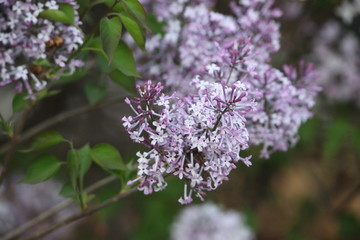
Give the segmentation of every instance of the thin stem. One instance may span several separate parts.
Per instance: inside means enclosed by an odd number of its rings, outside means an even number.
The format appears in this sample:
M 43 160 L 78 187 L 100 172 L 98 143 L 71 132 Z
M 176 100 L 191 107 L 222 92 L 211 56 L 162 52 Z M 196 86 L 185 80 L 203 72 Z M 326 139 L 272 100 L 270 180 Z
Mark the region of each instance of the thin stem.
M 224 114 L 225 114 L 229 107 L 226 107 L 219 115 L 215 124 L 212 130 L 211 129 L 212 132 L 216 130 L 220 122 L 223 115 Z
M 10 232 L 0 239 L 1 240 L 9 240 L 14 238 L 21 234 L 32 227 L 46 220 L 54 215 L 63 209 L 67 207 L 73 203 L 72 199 L 66 199 L 53 207 L 44 212 L 17 228 Z M 90 193 L 118 179 L 117 177 L 113 176 L 109 176 L 97 182 L 85 189 L 85 193 Z
M 235 67 L 231 66 L 230 72 L 227 79 L 226 84 L 230 83 L 229 82 L 234 69 L 234 68 Z
M 337 204 L 333 207 L 333 211 L 336 213 L 338 213 L 353 200 L 354 197 L 356 197 L 360 190 L 360 183 L 357 183 L 351 191 Z
M 19 239 L 20 240 L 33 240 L 38 239 L 54 231 L 55 230 L 67 225 L 73 222 L 88 216 L 112 204 L 117 202 L 122 199 L 128 196 L 137 191 L 137 190 L 138 189 L 134 188 L 133 189 L 123 192 L 120 193 L 114 197 L 107 200 L 99 204 L 80 213 L 76 214 L 48 227 L 49 228 L 47 228 L 32 235 L 32 236 Z
M 11 139 L 11 140 L 7 149 L 7 153 L 4 158 L 0 175 L 0 185 L 1 185 L 5 178 L 6 174 L 10 161 L 11 161 L 16 150 L 17 145 L 20 141 L 19 140 L 22 129 L 23 130 L 27 117 L 33 105 L 29 104 L 22 113 L 18 123 L 15 129 L 14 134 Z
M 61 113 L 58 115 L 43 122 L 42 122 L 28 130 L 24 132 L 25 133 L 17 138 L 18 143 L 28 140 L 39 133 L 49 128 L 50 127 L 70 118 L 96 109 L 99 108 L 115 104 L 125 100 L 124 99 L 123 97 L 119 97 L 121 98 L 116 98 L 103 101 L 93 105 L 85 106 L 81 107 Z M 11 142 L 0 148 L 0 155 L 4 153 L 10 149 L 11 143 Z

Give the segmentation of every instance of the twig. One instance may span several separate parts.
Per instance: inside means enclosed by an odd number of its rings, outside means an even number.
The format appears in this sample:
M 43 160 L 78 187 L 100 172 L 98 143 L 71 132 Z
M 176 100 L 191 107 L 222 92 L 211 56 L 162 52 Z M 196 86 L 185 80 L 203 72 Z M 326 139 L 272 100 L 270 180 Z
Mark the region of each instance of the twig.
M 43 230 L 36 233 L 29 237 L 18 239 L 21 240 L 33 240 L 38 239 L 50 233 L 55 230 L 75 221 L 88 216 L 110 205 L 119 201 L 119 200 L 128 196 L 135 192 L 136 192 L 137 188 L 133 188 L 133 189 L 120 193 L 114 197 L 107 200 L 91 208 L 80 213 L 76 214 L 61 221 Z
M 28 115 L 33 105 L 29 104 L 24 110 L 15 129 L 14 134 L 12 137 L 7 149 L 6 148 L 7 153 L 4 158 L 0 175 L 0 185 L 1 185 L 5 178 L 8 167 L 9 164 L 15 152 L 17 144 L 20 142 L 20 136 L 21 132 L 23 129 Z
M 50 209 L 46 211 L 34 218 L 17 228 L 10 232 L 0 239 L 1 240 L 8 240 L 12 239 L 16 237 L 30 228 L 44 221 L 54 215 L 74 202 L 70 199 L 68 199 L 61 202 Z M 90 193 L 115 180 L 119 178 L 113 176 L 109 176 L 97 182 L 85 189 L 85 193 Z
M 72 117 L 75 116 L 88 112 L 92 110 L 110 105 L 123 101 L 123 97 L 119 98 L 117 98 L 106 100 L 94 105 L 86 106 L 71 110 L 61 113 L 58 115 L 45 121 L 40 123 L 32 128 L 26 131 L 25 131 L 23 135 L 18 137 L 17 142 L 19 143 L 27 140 L 31 138 L 42 131 L 54 125 Z M 0 155 L 4 153 L 10 149 L 11 143 L 7 143 L 9 144 L 6 144 L 0 148 Z
M 359 183 L 354 186 L 354 187 L 340 202 L 333 207 L 333 212 L 334 210 L 335 214 L 339 213 L 343 208 L 349 204 L 354 197 L 356 197 L 360 190 L 360 183 Z

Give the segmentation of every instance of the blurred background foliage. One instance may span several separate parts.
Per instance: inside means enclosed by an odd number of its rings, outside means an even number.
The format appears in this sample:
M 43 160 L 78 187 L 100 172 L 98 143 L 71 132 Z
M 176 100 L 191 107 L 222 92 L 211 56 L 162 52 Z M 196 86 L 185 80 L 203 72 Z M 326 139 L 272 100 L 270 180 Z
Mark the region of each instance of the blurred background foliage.
M 254 230 L 258 240 L 284 239 L 291 240 L 346 239 L 353 240 L 360 239 L 360 108 L 353 103 L 330 103 L 321 95 L 315 111 L 315 117 L 303 125 L 299 133 L 300 137 L 299 143 L 287 153 L 275 153 L 267 160 L 258 158 L 259 149 L 252 149 L 253 165 L 248 168 L 240 164 L 239 168 L 231 173 L 230 180 L 208 196 L 207 201 L 213 201 L 227 208 L 242 211 L 247 217 L 248 223 Z M 168 239 L 172 223 L 183 206 L 177 203 L 178 196 L 182 194 L 183 186 L 170 178 L 169 185 L 164 191 L 147 196 L 139 192 L 79 222 L 67 239 L 88 240 L 109 239 L 120 239 L 149 240 Z M 30 128 L 42 120 L 66 110 L 96 102 L 106 89 L 109 96 L 125 96 L 129 94 L 108 79 L 106 73 L 110 71 L 105 59 L 97 57 L 92 58 L 90 72 L 79 71 L 76 76 L 65 77 L 57 81 L 62 91 L 39 104 L 26 124 L 26 128 Z M 60 131 L 64 137 L 75 142 L 77 148 L 89 143 L 94 144 L 105 142 L 111 144 L 119 149 L 125 161 L 134 160 L 139 147 L 132 143 L 120 123 L 120 119 L 130 111 L 125 104 L 120 103 L 91 111 L 57 124 L 54 129 Z M 288 4 L 296 1 L 303 7 L 300 15 L 292 19 L 281 17 L 282 44 L 280 52 L 276 54 L 274 64 L 279 65 L 284 62 L 295 62 L 311 54 L 313 37 L 316 37 L 316 32 L 328 19 L 336 18 L 335 9 L 343 1 L 339 0 L 321 0 L 295 1 L 277 0 L 276 5 L 285 11 Z M 26 170 L 29 163 L 43 151 L 37 151 L 30 154 L 17 153 L 11 167 Z M 120 189 L 120 182 L 115 182 L 95 192 L 100 201 L 115 195 Z M 98 21 L 106 9 L 99 5 L 84 18 L 85 30 Z M 97 166 L 92 166 L 85 180 L 90 183 L 102 178 L 104 174 Z M 53 148 L 60 160 L 66 158 L 65 143 Z M 6 89 L 0 95 L 2 110 L 8 105 L 12 96 L 5 93 Z M 304 32 L 303 24 L 310 23 L 314 31 Z M 353 23 L 359 32 L 360 16 Z M 226 11 L 225 5 L 219 4 L 219 9 Z M 65 178 L 65 173 L 60 173 L 59 179 Z M 4 143 L 6 138 L 0 138 L 0 143 Z

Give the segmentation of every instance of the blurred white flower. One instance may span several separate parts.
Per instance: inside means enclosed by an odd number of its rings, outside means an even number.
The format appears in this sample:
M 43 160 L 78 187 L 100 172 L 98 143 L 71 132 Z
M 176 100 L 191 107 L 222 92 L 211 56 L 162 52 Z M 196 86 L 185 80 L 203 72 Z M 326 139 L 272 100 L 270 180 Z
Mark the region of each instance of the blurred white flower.
M 180 213 L 177 220 L 173 223 L 171 231 L 171 239 L 174 240 L 244 240 L 250 240 L 254 239 L 254 233 L 245 223 L 245 219 L 243 214 L 232 210 L 224 211 L 216 205 L 212 203 L 208 203 L 200 205 L 195 205 L 187 207 Z

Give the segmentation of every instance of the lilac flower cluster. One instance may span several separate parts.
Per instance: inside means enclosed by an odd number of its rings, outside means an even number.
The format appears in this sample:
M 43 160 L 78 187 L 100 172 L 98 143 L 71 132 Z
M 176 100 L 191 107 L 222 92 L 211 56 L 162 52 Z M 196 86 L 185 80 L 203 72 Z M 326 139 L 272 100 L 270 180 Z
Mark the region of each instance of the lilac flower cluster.
M 261 94 L 256 94 L 257 111 L 248 114 L 249 123 L 247 124 L 250 136 L 250 141 L 252 145 L 262 145 L 260 157 L 268 158 L 274 151 L 285 151 L 290 147 L 297 143 L 298 139 L 297 133 L 300 125 L 312 117 L 312 112 L 309 110 L 314 106 L 317 93 L 321 89 L 314 83 L 318 76 L 314 73 L 313 65 L 300 62 L 298 68 L 287 65 L 284 66 L 284 73 L 265 64 L 263 69 L 258 68 L 257 76 L 250 81 L 251 89 L 256 89 Z
M 250 47 L 252 57 L 247 61 L 246 65 L 252 65 L 256 62 L 261 62 L 269 60 L 269 55 L 279 49 L 279 26 L 273 19 L 281 15 L 280 10 L 271 8 L 272 1 L 256 0 L 252 1 L 244 0 L 232 3 L 231 7 L 233 16 L 211 11 L 210 8 L 217 1 L 209 0 L 205 0 L 191 1 L 187 0 L 171 1 L 159 1 L 143 1 L 149 12 L 154 12 L 159 21 L 166 21 L 167 25 L 164 28 L 164 34 L 158 34 L 150 37 L 147 42 L 147 47 L 148 55 L 139 54 L 139 61 L 143 60 L 146 63 L 139 67 L 143 75 L 150 79 L 161 79 L 165 86 L 173 88 L 174 90 L 188 94 L 189 90 L 187 84 L 183 84 L 183 79 L 192 79 L 194 75 L 203 73 L 205 66 L 215 62 L 220 63 L 224 60 L 221 56 L 224 48 L 231 46 L 236 42 L 247 42 L 248 49 Z M 163 9 L 170 9 L 164 12 Z
M 12 83 L 16 83 L 16 89 L 21 92 L 25 89 L 31 97 L 35 92 L 45 88 L 47 82 L 41 78 L 46 69 L 43 68 L 60 67 L 64 71 L 72 73 L 76 68 L 84 64 L 78 60 L 71 60 L 68 64 L 67 61 L 69 55 L 78 49 L 79 45 L 83 44 L 83 33 L 77 26 L 72 25 L 68 25 L 58 22 L 53 22 L 39 17 L 40 13 L 45 10 L 55 10 L 59 9 L 59 4 L 69 4 L 73 6 L 75 10 L 75 19 L 76 25 L 81 25 L 76 9 L 79 7 L 74 0 L 60 0 L 42 1 L 28 0 L 24 1 L 2 0 L 0 2 L 0 86 L 4 86 Z M 33 63 L 37 60 L 47 61 L 48 66 L 44 67 Z
M 225 15 L 209 9 L 216 1 L 159 1 L 144 1 L 145 6 L 156 13 L 159 21 L 165 21 L 164 33 L 150 37 L 147 43 L 148 54 L 137 52 L 138 60 L 145 62 L 140 67 L 143 76 L 149 79 L 159 79 L 168 92 L 177 91 L 177 95 L 161 95 L 162 85 L 146 83 L 144 89 L 139 88 L 140 97 L 126 102 L 132 106 L 136 116 L 123 118 L 124 125 L 134 141 L 141 143 L 150 149 L 148 153 L 138 155 L 140 187 L 146 194 L 163 189 L 167 185 L 162 177 L 166 174 L 174 174 L 186 180 L 184 197 L 180 200 L 181 204 L 190 202 L 192 193 L 201 198 L 205 191 L 213 190 L 226 179 L 231 169 L 235 168 L 234 164 L 241 159 L 247 166 L 251 165 L 249 158 L 241 158 L 238 153 L 250 145 L 263 145 L 261 157 L 268 157 L 272 152 L 280 150 L 284 151 L 297 142 L 297 133 L 299 126 L 311 116 L 311 111 L 318 88 L 314 83 L 315 77 L 312 66 L 301 62 L 298 70 L 290 66 L 284 66 L 284 73 L 268 65 L 270 54 L 279 50 L 279 26 L 274 19 L 281 15 L 280 10 L 272 8 L 272 1 L 256 0 L 252 1 L 242 0 L 231 4 L 232 15 Z M 153 106 L 161 107 L 155 111 Z
M 360 43 L 359 38 L 354 32 L 342 27 L 340 23 L 333 20 L 328 22 L 327 22 L 319 32 L 314 42 L 313 58 L 318 62 L 318 67 L 320 76 L 319 81 L 323 88 L 327 98 L 331 101 L 336 102 L 355 102 L 359 107 L 360 105 L 360 53 Z
M 166 185 L 163 175 L 172 174 L 185 181 L 184 188 L 184 196 L 178 200 L 181 204 L 191 203 L 193 193 L 202 200 L 205 193 L 218 187 L 227 177 L 232 169 L 236 168 L 235 163 L 242 160 L 247 166 L 251 165 L 250 157 L 239 157 L 240 151 L 248 147 L 248 133 L 246 128 L 244 115 L 254 109 L 254 102 L 248 98 L 247 88 L 240 82 L 229 84 L 223 79 L 218 82 L 204 81 L 198 75 L 192 82 L 193 87 L 197 90 L 197 94 L 190 95 L 185 97 L 168 96 L 161 92 L 163 87 L 160 83 L 154 84 L 149 80 L 142 88 L 138 86 L 139 97 L 127 101 L 135 113 L 135 117 L 123 117 L 123 124 L 133 140 L 151 149 L 150 152 L 138 153 L 138 178 L 129 183 L 140 181 L 139 189 L 147 194 L 164 189 Z M 210 69 L 209 74 L 221 78 L 221 71 Z
M 238 240 L 250 240 L 254 239 L 254 232 L 246 225 L 244 217 L 241 213 L 231 210 L 225 211 L 218 206 L 212 203 L 206 203 L 208 204 L 197 205 L 186 207 L 180 214 L 172 226 L 171 233 L 171 240 L 185 240 L 189 239 L 196 240 L 221 240 L 225 239 Z
M 233 15 L 226 15 L 210 10 L 216 1 L 144 1 L 145 6 L 151 11 L 155 12 L 159 21 L 166 21 L 168 25 L 164 26 L 164 34 L 158 34 L 150 38 L 147 43 L 148 55 L 137 53 L 139 60 L 145 62 L 140 68 L 143 75 L 150 79 L 160 79 L 169 91 L 173 90 L 185 95 L 193 92 L 186 82 L 194 76 L 202 73 L 206 70 L 204 66 L 215 64 L 221 68 L 232 72 L 230 82 L 240 81 L 247 85 L 252 96 L 259 101 L 260 105 L 256 113 L 246 116 L 250 121 L 247 125 L 250 135 L 250 144 L 263 146 L 261 156 L 267 158 L 272 152 L 280 150 L 285 151 L 297 141 L 297 132 L 301 123 L 311 116 L 310 110 L 318 89 L 309 83 L 314 80 L 315 75 L 309 72 L 297 79 L 291 79 L 268 64 L 270 54 L 276 52 L 280 48 L 279 37 L 280 39 L 279 24 L 274 20 L 281 15 L 280 9 L 272 8 L 273 1 L 256 0 L 252 1 L 245 0 L 233 1 L 230 6 Z M 230 51 L 236 51 L 235 55 L 241 55 L 238 62 L 234 65 L 234 54 Z M 271 83 L 266 81 L 268 74 L 272 75 Z M 162 11 L 166 5 L 169 11 Z M 287 120 L 279 120 L 285 115 Z M 267 95 L 268 100 L 260 99 Z M 237 44 L 236 50 L 230 50 Z M 290 93 L 282 93 L 289 90 L 293 91 Z M 297 108 L 298 104 L 304 107 Z M 277 99 L 269 99 L 274 96 Z M 304 98 L 305 94 L 309 99 Z

